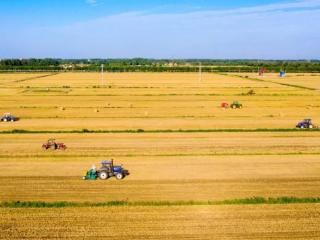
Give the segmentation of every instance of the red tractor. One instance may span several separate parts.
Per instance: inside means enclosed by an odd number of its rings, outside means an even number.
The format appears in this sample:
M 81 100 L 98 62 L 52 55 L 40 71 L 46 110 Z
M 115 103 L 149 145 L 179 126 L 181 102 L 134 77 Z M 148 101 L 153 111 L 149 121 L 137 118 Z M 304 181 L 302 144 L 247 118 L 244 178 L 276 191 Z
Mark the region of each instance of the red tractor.
M 224 102 L 222 103 L 221 104 L 221 108 L 222 108 L 226 109 L 230 107 L 230 105 L 228 103 Z
M 66 150 L 67 147 L 66 146 L 64 143 L 57 143 L 56 144 L 55 139 L 49 139 L 46 144 L 45 142 L 42 146 L 42 148 L 46 150 L 50 149 L 55 150 Z

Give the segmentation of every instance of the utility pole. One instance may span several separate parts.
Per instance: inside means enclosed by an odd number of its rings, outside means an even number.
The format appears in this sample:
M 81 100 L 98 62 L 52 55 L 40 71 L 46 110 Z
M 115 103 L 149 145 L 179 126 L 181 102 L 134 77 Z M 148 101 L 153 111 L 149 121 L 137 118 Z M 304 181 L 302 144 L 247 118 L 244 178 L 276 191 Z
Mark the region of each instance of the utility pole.
M 203 63 L 199 62 L 199 83 L 203 82 L 202 81 L 202 64 Z
M 105 84 L 104 83 L 104 64 L 101 64 L 101 85 Z

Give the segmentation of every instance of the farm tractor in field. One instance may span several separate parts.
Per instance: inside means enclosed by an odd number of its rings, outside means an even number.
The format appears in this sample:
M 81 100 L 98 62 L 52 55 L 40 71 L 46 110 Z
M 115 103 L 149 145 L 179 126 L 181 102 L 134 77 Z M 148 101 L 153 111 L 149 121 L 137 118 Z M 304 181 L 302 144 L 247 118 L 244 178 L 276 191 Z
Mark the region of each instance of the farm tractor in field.
M 19 120 L 18 118 L 14 116 L 9 113 L 5 113 L 1 118 L 1 121 L 4 122 L 14 122 Z
M 235 109 L 239 108 L 240 110 L 243 106 L 240 102 L 236 101 L 234 101 L 234 102 L 230 104 L 226 102 L 222 102 L 220 106 L 222 107 L 220 108 L 226 109 L 230 108 Z
M 64 143 L 58 143 L 54 140 L 56 139 L 49 139 L 46 144 L 45 142 L 42 146 L 42 148 L 46 150 L 50 149 L 55 150 L 66 150 L 67 147 L 66 146 Z
M 227 109 L 231 106 L 226 102 L 222 102 L 224 103 L 221 103 L 221 108 Z
M 125 169 L 121 166 L 117 166 L 113 165 L 113 160 L 106 160 L 101 162 L 101 168 L 97 170 L 94 164 L 90 170 L 86 172 L 86 175 L 82 178 L 85 180 L 95 180 L 98 178 L 102 180 L 105 180 L 111 177 L 115 177 L 117 180 L 121 180 L 127 176 L 128 174 L 129 176 L 129 171 Z
M 243 105 L 238 101 L 234 101 L 231 105 L 230 103 L 230 107 L 233 109 L 242 109 Z
M 304 119 L 303 121 L 299 122 L 296 126 L 296 128 L 305 129 L 309 129 L 318 128 L 318 126 L 316 126 L 312 123 L 312 119 Z

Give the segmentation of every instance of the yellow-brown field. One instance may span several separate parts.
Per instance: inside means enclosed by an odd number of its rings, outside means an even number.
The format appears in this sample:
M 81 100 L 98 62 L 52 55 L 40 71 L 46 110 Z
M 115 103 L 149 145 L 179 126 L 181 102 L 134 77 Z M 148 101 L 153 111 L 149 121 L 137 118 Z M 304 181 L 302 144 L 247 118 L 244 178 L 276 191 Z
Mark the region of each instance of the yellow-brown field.
M 152 201 L 203 201 L 243 199 L 257 196 L 266 198 L 277 197 L 315 198 L 320 197 L 320 131 L 290 131 L 302 118 L 311 118 L 320 125 L 320 75 L 310 74 L 290 74 L 282 80 L 273 73 L 258 78 L 255 74 L 204 74 L 201 83 L 196 73 L 106 73 L 103 85 L 99 73 L 9 73 L 0 73 L 0 112 L 9 112 L 21 118 L 18 122 L 0 124 L 0 201 L 91 202 L 122 201 L 137 202 Z M 43 208 L 0 208 L 0 239 L 21 238 L 43 239 L 52 238 L 96 239 L 109 237 L 114 240 L 116 231 L 118 239 L 320 239 L 320 209 L 317 203 L 304 204 L 250 205 L 131 206 Z M 81 178 L 94 162 L 98 167 L 100 160 L 114 158 L 116 164 L 123 164 L 132 174 L 120 182 L 114 179 L 104 181 L 85 181 Z M 43 151 L 40 146 L 49 138 L 55 138 L 68 146 L 66 151 Z M 236 110 L 219 108 L 222 102 L 231 102 L 238 99 L 245 107 Z M 82 129 L 120 131 L 116 133 L 71 133 Z M 50 132 L 4 134 L 9 131 L 14 129 Z M 144 129 L 144 133 L 131 133 L 126 130 Z M 253 97 L 245 94 L 252 89 L 257 93 Z M 195 132 L 178 132 L 179 128 Z M 225 129 L 221 132 L 208 132 L 216 129 Z M 261 133 L 254 129 L 265 129 Z
M 124 207 L 90 208 L 44 209 L 38 212 L 33 209 L 12 209 L 6 210 L 0 209 L 0 225 L 3 226 L 1 234 L 3 238 L 14 239 L 171 239 L 196 239 L 200 240 L 223 239 L 313 239 L 319 239 L 320 205 L 316 204 L 310 206 L 302 204 L 278 206 L 202 206 L 180 207 Z
M 268 82 L 275 82 L 279 84 L 287 84 L 305 87 L 309 88 L 313 88 L 317 90 L 320 90 L 319 80 L 320 76 L 320 74 L 318 73 L 301 73 L 297 74 L 291 73 L 287 74 L 285 78 L 280 78 L 278 73 L 267 73 L 262 76 L 258 76 L 258 74 L 256 73 L 242 73 L 240 74 L 228 74 L 231 75 L 247 76 L 251 78 L 255 78 Z
M 267 82 L 260 82 L 229 76 L 214 74 L 205 74 L 200 84 L 197 75 L 193 73 L 184 74 L 138 73 L 106 74 L 105 86 L 99 88 L 100 75 L 96 73 L 63 73 L 52 75 L 47 77 L 31 79 L 21 82 L 2 83 L 0 93 L 1 111 L 14 113 L 24 119 L 11 125 L 1 125 L 1 131 L 14 128 L 19 129 L 37 130 L 94 129 L 124 130 L 129 129 L 199 129 L 222 128 L 289 128 L 294 127 L 296 122 L 305 116 L 317 119 L 320 107 L 318 103 L 320 99 L 319 92 L 298 88 L 285 86 Z M 219 108 L 222 102 L 231 102 L 238 99 L 245 105 L 241 111 L 235 110 L 226 110 Z M 257 94 L 256 96 L 244 96 L 250 89 L 254 89 Z M 29 79 L 25 75 L 13 79 Z M 11 80 L 13 74 L 7 74 Z M 320 76 L 315 79 L 320 83 Z M 2 75 L 0 79 L 6 79 Z

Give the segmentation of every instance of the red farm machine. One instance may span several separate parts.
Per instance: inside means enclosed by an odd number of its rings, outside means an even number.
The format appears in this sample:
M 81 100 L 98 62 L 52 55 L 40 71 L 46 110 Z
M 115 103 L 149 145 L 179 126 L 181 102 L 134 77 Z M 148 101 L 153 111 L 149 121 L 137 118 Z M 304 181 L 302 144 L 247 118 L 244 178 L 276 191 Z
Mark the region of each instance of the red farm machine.
M 226 102 L 222 102 L 221 104 L 221 108 L 226 109 L 228 109 L 230 106 L 230 104 Z
M 46 150 L 50 149 L 55 150 L 66 150 L 67 146 L 63 143 L 58 143 L 54 140 L 56 139 L 49 139 L 47 142 L 42 145 L 42 148 Z

